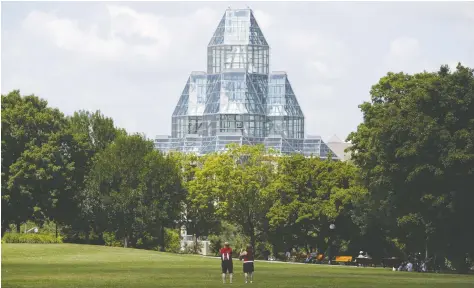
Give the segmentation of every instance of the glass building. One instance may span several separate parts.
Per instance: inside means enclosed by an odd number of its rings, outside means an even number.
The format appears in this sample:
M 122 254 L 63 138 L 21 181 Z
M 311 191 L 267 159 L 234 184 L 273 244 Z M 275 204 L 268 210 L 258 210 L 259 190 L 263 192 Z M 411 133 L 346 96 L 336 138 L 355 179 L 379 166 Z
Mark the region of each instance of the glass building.
M 307 156 L 313 155 L 325 158 L 331 151 L 318 135 L 305 137 L 304 116 L 285 72 L 270 72 L 270 48 L 255 18 L 251 9 L 227 9 L 208 45 L 207 52 L 207 72 L 192 72 L 187 81 L 172 115 L 172 136 L 156 136 L 155 147 L 164 152 L 177 151 L 200 154 L 223 151 L 229 143 L 248 144 L 262 144 L 283 154 L 301 153 Z

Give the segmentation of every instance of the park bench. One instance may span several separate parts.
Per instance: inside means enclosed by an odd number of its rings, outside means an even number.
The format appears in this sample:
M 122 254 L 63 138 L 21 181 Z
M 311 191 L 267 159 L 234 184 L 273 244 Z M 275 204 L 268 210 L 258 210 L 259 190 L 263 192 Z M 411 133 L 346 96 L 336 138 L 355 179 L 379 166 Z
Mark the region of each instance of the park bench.
M 376 267 L 376 261 L 375 263 L 374 259 L 368 258 L 355 258 L 355 262 L 363 266 L 371 266 Z
M 343 263 L 347 264 L 352 262 L 353 257 L 351 256 L 336 256 L 334 261 L 333 262 L 339 263 Z

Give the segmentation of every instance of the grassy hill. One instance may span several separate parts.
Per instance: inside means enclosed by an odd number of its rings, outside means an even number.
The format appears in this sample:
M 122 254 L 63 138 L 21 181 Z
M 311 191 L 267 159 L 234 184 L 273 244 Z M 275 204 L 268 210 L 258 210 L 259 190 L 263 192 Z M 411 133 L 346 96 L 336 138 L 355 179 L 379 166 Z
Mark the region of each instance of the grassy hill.
M 178 255 L 141 250 L 95 246 L 60 244 L 2 244 L 2 287 L 85 287 L 216 287 L 223 287 L 220 276 L 220 260 L 198 256 Z M 394 272 L 387 269 L 346 267 L 317 265 L 297 265 L 257 262 L 253 284 L 243 284 L 242 262 L 234 261 L 235 276 L 233 286 L 251 285 L 257 287 L 342 287 L 346 288 L 359 287 L 450 287 L 474 287 L 474 275 L 453 275 Z

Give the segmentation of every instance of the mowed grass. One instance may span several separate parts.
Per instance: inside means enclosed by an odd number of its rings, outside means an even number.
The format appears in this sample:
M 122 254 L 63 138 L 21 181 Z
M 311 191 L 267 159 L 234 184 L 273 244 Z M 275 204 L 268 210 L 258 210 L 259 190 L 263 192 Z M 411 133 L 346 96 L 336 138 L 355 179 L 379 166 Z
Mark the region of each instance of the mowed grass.
M 220 271 L 220 259 L 208 258 L 198 256 L 169 254 L 150 251 L 96 246 L 61 244 L 2 244 L 2 287 L 120 287 L 223 287 Z M 305 265 L 257 262 L 254 280 L 253 287 L 345 287 L 404 287 L 474 287 L 474 276 L 469 275 L 424 274 L 403 272 L 394 272 L 388 269 L 316 265 Z M 242 264 L 238 261 L 234 261 L 234 287 L 246 286 L 243 281 Z

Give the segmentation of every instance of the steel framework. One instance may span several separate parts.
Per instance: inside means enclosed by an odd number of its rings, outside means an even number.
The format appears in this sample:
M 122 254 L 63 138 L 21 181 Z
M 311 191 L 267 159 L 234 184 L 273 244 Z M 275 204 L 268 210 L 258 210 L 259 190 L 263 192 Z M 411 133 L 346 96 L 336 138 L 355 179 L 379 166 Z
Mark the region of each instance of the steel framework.
M 178 151 L 200 155 L 225 150 L 228 144 L 233 143 L 253 145 L 262 144 L 282 154 L 301 153 L 307 156 L 327 157 L 331 150 L 318 135 L 305 137 L 304 115 L 285 72 L 269 72 L 270 48 L 255 18 L 251 9 L 227 9 L 207 47 L 207 72 L 192 72 L 187 81 L 172 115 L 172 136 L 155 136 L 155 147 L 163 152 Z

